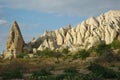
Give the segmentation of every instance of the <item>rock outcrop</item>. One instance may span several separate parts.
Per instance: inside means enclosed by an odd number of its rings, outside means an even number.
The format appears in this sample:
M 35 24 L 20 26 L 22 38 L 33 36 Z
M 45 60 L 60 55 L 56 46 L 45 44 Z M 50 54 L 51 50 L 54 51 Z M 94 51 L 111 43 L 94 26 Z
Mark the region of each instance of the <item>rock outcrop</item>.
M 24 52 L 32 53 L 30 52 L 36 53 L 38 49 L 39 50 L 42 50 L 46 48 L 51 48 L 49 49 L 56 50 L 66 48 L 67 48 L 72 51 L 74 51 L 82 49 L 88 49 L 93 46 L 95 46 L 102 42 L 103 42 L 107 44 L 113 43 L 111 42 L 116 39 L 120 40 L 120 11 L 115 10 L 117 11 L 110 11 L 101 15 L 98 18 L 92 17 L 86 20 L 74 27 L 71 27 L 70 23 L 67 27 L 58 29 L 59 30 L 51 31 L 47 31 L 37 39 L 33 38 L 34 39 L 30 42 L 26 44 L 25 44 L 18 25 L 15 20 L 10 31 L 6 46 L 6 52 L 7 57 L 11 55 L 14 56 L 14 54 Z
M 8 54 L 15 57 L 16 54 L 18 53 L 22 53 L 23 52 L 23 48 L 24 44 L 25 44 L 20 30 L 18 25 L 16 21 L 14 21 L 14 23 L 12 25 L 10 32 L 8 36 L 8 38 L 6 46 L 6 50 L 5 54 L 7 57 Z
M 76 27 L 72 27 L 71 29 L 71 25 L 68 25 L 67 28 L 61 28 L 57 30 L 53 31 L 48 31 L 46 32 L 33 42 L 30 43 L 34 45 L 32 47 L 37 49 L 38 50 L 42 50 L 46 48 L 55 49 L 64 48 L 66 47 L 70 49 L 70 50 L 87 49 L 93 46 L 95 46 L 100 43 L 103 42 L 105 42 L 107 44 L 111 43 L 114 39 L 118 39 L 120 36 L 120 11 L 116 11 L 118 10 L 114 11 L 110 11 L 101 15 L 98 17 L 97 18 L 93 17 L 90 18 L 84 21 L 80 24 L 79 23 Z M 34 46 L 37 45 L 36 47 Z

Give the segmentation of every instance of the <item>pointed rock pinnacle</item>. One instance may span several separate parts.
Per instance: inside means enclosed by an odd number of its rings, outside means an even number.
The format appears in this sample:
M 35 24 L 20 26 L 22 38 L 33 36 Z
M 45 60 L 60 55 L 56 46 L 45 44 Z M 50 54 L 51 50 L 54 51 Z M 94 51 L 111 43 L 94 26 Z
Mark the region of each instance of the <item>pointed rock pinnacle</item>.
M 13 53 L 14 51 L 15 55 L 17 53 L 21 53 L 24 45 L 24 41 L 20 30 L 19 26 L 15 20 L 14 23 L 12 25 L 8 38 L 6 46 L 6 51 Z

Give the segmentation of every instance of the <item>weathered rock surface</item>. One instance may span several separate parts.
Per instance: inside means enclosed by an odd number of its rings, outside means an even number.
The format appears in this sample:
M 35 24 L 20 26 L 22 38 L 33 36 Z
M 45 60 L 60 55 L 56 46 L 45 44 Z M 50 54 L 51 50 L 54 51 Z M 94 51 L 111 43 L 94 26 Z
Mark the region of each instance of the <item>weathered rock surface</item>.
M 36 41 L 30 43 L 38 46 L 35 47 L 36 48 L 39 50 L 42 50 L 46 48 L 55 49 L 64 48 L 66 47 L 70 49 L 70 50 L 87 49 L 93 46 L 102 42 L 105 42 L 107 44 L 111 43 L 114 39 L 118 39 L 120 34 L 120 11 L 116 11 L 118 10 L 114 11 L 110 11 L 101 15 L 100 16 L 96 18 L 92 17 L 84 21 L 80 24 L 79 24 L 76 26 L 72 28 L 71 29 L 71 25 L 67 25 L 69 26 L 66 28 L 61 28 L 57 30 L 53 31 L 48 31 L 46 32 L 37 39 Z M 34 46 L 32 46 L 33 47 L 34 49 Z
M 98 18 L 92 17 L 86 20 L 74 27 L 71 27 L 70 23 L 67 27 L 58 29 L 59 30 L 51 31 L 47 31 L 37 39 L 33 38 L 34 39 L 30 42 L 26 44 L 25 44 L 18 25 L 15 20 L 10 31 L 6 46 L 6 52 L 9 54 L 6 54 L 6 57 L 9 58 L 9 56 L 13 56 L 17 53 L 25 52 L 32 53 L 30 52 L 36 53 L 38 49 L 39 50 L 42 50 L 46 48 L 49 48 L 53 50 L 56 49 L 58 50 L 59 49 L 67 48 L 72 51 L 74 51 L 82 49 L 88 49 L 93 46 L 95 46 L 102 42 L 105 42 L 107 44 L 111 43 L 112 41 L 116 39 L 120 40 L 120 11 L 115 10 L 117 11 L 110 11 L 101 15 Z
M 21 32 L 18 25 L 16 21 L 14 21 L 14 23 L 12 25 L 10 32 L 8 36 L 8 38 L 6 46 L 6 53 L 5 51 L 6 55 L 5 53 L 6 57 L 9 52 L 9 56 L 11 53 L 11 56 L 17 54 L 18 53 L 22 53 L 23 51 L 24 42 L 23 38 L 21 34 Z

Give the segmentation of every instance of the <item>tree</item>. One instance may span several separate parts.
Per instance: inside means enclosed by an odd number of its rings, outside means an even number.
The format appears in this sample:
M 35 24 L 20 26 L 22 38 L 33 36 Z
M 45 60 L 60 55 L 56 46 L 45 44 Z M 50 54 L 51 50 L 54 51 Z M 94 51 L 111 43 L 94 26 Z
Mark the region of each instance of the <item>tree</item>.
M 57 62 L 59 63 L 60 62 L 59 58 L 63 57 L 63 54 L 58 51 L 54 51 L 56 52 L 52 55 L 56 58 L 57 58 Z

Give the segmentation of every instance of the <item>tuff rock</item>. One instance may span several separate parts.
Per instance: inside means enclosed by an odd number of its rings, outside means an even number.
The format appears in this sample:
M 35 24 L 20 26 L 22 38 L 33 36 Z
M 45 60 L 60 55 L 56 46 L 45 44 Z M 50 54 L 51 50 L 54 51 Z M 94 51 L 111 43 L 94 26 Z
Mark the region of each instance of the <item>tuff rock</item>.
M 76 26 L 72 27 L 70 24 L 66 27 L 58 29 L 59 30 L 51 31 L 47 31 L 38 38 L 37 39 L 33 38 L 34 39 L 30 42 L 25 44 L 18 25 L 15 20 L 10 31 L 6 46 L 6 52 L 11 53 L 15 53 L 13 54 L 24 52 L 32 53 L 30 52 L 36 53 L 38 49 L 39 50 L 42 50 L 46 48 L 51 48 L 49 49 L 56 50 L 66 48 L 67 48 L 72 51 L 74 51 L 82 49 L 88 49 L 93 46 L 95 46 L 102 42 L 103 42 L 107 44 L 113 43 L 111 42 L 116 39 L 116 40 L 120 40 L 120 11 L 118 10 L 113 10 L 115 11 L 110 11 L 106 13 L 102 14 L 99 16 L 95 18 L 96 17 L 92 17 L 82 22 Z M 10 55 L 9 53 L 8 55 Z
M 119 39 L 120 41 L 120 11 L 116 10 L 114 11 L 110 11 L 101 15 L 98 17 L 97 18 L 93 17 L 90 18 L 84 21 L 76 26 L 71 28 L 71 25 L 69 25 L 65 28 L 61 28 L 57 30 L 53 31 L 48 31 L 46 32 L 37 39 L 36 41 L 32 42 L 32 44 L 37 45 L 37 50 L 42 50 L 46 48 L 49 48 L 53 50 L 53 49 L 66 48 L 66 47 L 72 51 L 73 50 L 85 49 L 89 49 L 90 47 L 95 46 L 100 43 L 103 42 L 107 43 L 105 44 L 109 44 L 115 39 Z
M 13 22 L 15 23 L 13 23 L 10 31 L 8 37 L 6 45 L 6 49 L 5 54 L 4 53 L 5 58 L 9 57 L 13 56 L 11 57 L 16 57 L 14 56 L 18 53 L 22 53 L 23 51 L 23 47 L 25 43 L 24 42 L 20 29 L 16 21 Z

